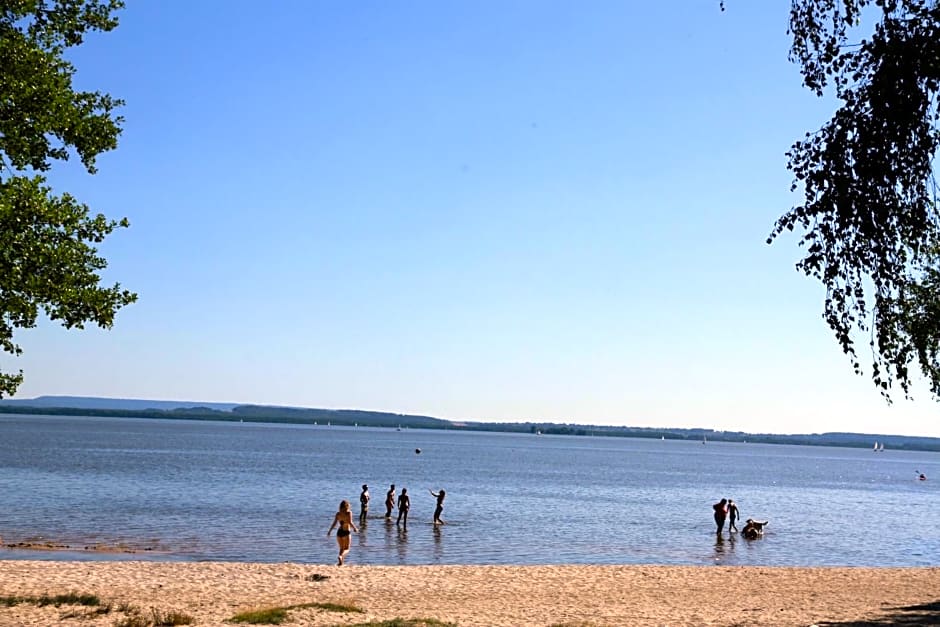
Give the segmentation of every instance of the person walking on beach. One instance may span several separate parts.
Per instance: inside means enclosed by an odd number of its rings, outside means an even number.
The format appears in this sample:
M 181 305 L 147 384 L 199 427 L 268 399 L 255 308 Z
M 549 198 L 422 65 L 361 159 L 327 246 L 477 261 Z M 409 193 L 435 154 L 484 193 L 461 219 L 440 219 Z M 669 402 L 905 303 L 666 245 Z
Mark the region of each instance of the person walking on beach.
M 368 512 L 368 507 L 370 499 L 371 498 L 369 493 L 367 484 L 362 484 L 362 491 L 359 498 L 360 502 L 360 525 L 366 520 Z
M 722 498 L 719 502 L 713 505 L 714 515 L 714 519 L 717 526 L 717 533 L 720 534 L 723 529 L 728 510 L 727 505 L 727 499 Z
M 351 507 L 347 500 L 342 500 L 340 504 L 337 512 L 334 516 L 333 522 L 328 531 L 327 536 L 329 537 L 334 528 L 338 527 L 336 536 L 339 551 L 337 565 L 343 565 L 345 557 L 349 550 L 351 530 L 357 532 L 359 531 L 352 521 Z
M 385 504 L 386 508 L 385 519 L 390 520 L 391 518 L 391 513 L 395 506 L 395 484 L 391 484 L 386 496 Z
M 738 508 L 732 499 L 729 498 L 727 504 L 728 508 L 728 512 L 729 532 L 737 532 L 738 530 L 735 523 L 740 517 Z
M 404 529 L 407 530 L 407 519 L 410 508 L 410 497 L 408 496 L 406 488 L 403 488 L 397 502 L 398 514 L 396 524 L 401 525 L 404 520 Z
M 445 524 L 441 517 L 443 509 L 443 505 L 446 493 L 444 489 L 440 489 L 439 493 L 436 493 L 429 489 L 430 494 L 437 499 L 435 512 L 433 518 L 433 525 L 441 525 Z

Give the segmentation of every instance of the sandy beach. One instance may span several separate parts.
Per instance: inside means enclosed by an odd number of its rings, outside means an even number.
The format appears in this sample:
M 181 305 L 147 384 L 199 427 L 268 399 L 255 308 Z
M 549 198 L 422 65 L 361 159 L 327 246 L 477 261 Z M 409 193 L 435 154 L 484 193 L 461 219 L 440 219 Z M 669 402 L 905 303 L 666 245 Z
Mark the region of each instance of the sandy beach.
M 940 568 L 841 568 L 614 566 L 342 566 L 308 564 L 12 561 L 0 561 L 0 626 L 113 625 L 129 613 L 176 612 L 192 617 L 194 625 L 222 626 L 240 612 L 258 608 L 330 603 L 358 608 L 361 612 L 335 611 L 314 607 L 290 609 L 287 625 L 353 625 L 396 618 L 436 620 L 465 627 L 475 626 L 742 625 L 829 625 L 940 624 Z M 4 602 L 12 597 L 31 598 L 69 593 L 97 595 L 109 612 L 74 605 L 42 606 L 28 600 L 8 607 Z

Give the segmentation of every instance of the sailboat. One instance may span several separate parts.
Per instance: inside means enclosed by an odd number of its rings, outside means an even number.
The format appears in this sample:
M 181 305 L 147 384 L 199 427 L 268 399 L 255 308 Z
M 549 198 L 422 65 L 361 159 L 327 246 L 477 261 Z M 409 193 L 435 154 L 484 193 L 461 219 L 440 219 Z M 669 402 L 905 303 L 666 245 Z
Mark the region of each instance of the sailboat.
M 880 452 L 884 451 L 884 444 L 882 443 L 878 443 L 877 440 L 874 444 L 873 449 L 874 452 Z

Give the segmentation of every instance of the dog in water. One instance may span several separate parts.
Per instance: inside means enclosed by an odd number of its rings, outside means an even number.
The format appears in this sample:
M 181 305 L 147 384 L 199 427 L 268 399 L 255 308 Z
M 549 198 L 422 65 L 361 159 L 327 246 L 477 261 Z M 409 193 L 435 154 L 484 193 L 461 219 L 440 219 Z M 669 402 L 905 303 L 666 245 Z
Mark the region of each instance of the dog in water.
M 752 519 L 747 519 L 746 523 L 741 532 L 744 538 L 749 539 L 755 539 L 761 537 L 764 531 L 764 526 L 766 526 L 769 521 L 756 521 Z

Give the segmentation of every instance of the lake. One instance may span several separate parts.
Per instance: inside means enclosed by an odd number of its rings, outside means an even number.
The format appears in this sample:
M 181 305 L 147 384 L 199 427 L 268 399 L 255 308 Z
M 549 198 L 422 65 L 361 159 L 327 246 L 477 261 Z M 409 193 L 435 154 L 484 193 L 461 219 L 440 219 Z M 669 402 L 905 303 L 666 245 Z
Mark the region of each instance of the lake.
M 157 559 L 334 563 L 337 544 L 325 535 L 340 500 L 348 498 L 357 514 L 360 485 L 367 482 L 372 496 L 371 515 L 360 534 L 353 534 L 349 564 L 678 564 L 908 566 L 936 565 L 940 556 L 939 495 L 940 453 L 822 447 L 424 430 L 149 419 L 0 415 L 0 534 L 5 544 L 38 539 L 81 547 L 95 543 L 157 549 L 132 555 L 0 549 L 0 559 Z M 745 518 L 770 520 L 765 536 L 752 542 L 727 532 L 716 536 L 711 505 L 722 497 L 734 498 Z M 413 503 L 407 532 L 384 520 L 384 495 L 391 483 L 407 488 Z M 430 524 L 436 501 L 427 490 L 447 489 L 443 527 Z M 918 481 L 915 471 L 926 473 L 928 481 Z

